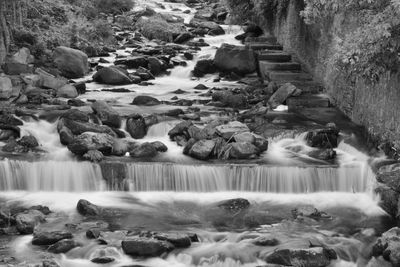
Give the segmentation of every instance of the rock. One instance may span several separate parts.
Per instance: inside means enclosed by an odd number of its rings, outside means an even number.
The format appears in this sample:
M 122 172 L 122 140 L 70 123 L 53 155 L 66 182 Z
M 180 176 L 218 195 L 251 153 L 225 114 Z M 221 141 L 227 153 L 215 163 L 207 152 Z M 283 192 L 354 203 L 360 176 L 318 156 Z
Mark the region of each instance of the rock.
M 253 135 L 255 139 L 254 141 L 254 145 L 256 146 L 260 153 L 265 151 L 268 150 L 268 146 L 269 146 L 268 140 L 261 136 L 253 133 L 252 135 Z
M 83 159 L 88 160 L 92 162 L 99 162 L 103 160 L 104 158 L 104 157 L 103 153 L 97 150 L 89 150 L 88 152 L 83 155 Z
M 253 158 L 258 154 L 258 150 L 253 144 L 245 142 L 237 142 L 229 144 L 230 148 L 229 153 L 229 158 L 232 159 L 249 159 Z
M 167 42 L 172 42 L 176 36 L 186 31 L 184 25 L 180 23 L 170 23 L 165 20 L 161 15 L 157 14 L 150 17 L 140 17 L 136 23 L 135 26 L 146 38 L 150 39 L 155 39 Z
M 225 30 L 221 27 L 217 27 L 219 28 L 215 28 L 208 31 L 208 34 L 212 36 L 224 35 L 225 34 Z
M 183 54 L 186 59 L 189 60 L 193 60 L 194 57 L 192 53 L 188 52 L 186 52 Z
M 30 210 L 24 213 L 20 213 L 15 216 L 16 223 L 16 227 L 19 233 L 22 234 L 31 234 L 34 232 L 34 228 L 40 223 L 44 222 L 45 220 L 43 213 L 37 210 Z
M 388 165 L 380 167 L 377 173 L 376 177 L 377 181 L 385 185 L 393 190 L 398 193 L 400 193 L 400 164 L 390 164 L 392 165 Z
M 132 256 L 149 257 L 156 257 L 160 256 L 165 253 L 168 253 L 174 249 L 174 246 L 170 242 L 148 238 L 133 238 L 128 240 L 122 241 L 122 248 L 125 253 Z
M 217 206 L 220 208 L 221 208 L 230 212 L 236 213 L 236 212 L 247 209 L 250 207 L 250 202 L 247 200 L 242 198 L 238 198 L 236 199 L 232 199 L 220 202 Z
M 74 98 L 78 97 L 78 93 L 76 89 L 73 85 L 67 84 L 61 87 L 62 88 L 57 89 L 57 97 L 70 98 Z
M 73 237 L 71 233 L 70 232 L 60 231 L 55 231 L 51 232 L 35 232 L 33 235 L 32 243 L 33 245 L 46 246 L 54 244 L 61 240 L 66 239 L 72 239 Z
M 217 51 L 214 59 L 214 63 L 217 68 L 221 71 L 226 72 L 234 72 L 242 75 L 255 72 L 256 70 L 256 62 L 254 52 L 250 49 L 246 47 L 240 46 L 236 46 L 227 44 L 223 44 Z
M 147 132 L 147 127 L 145 121 L 145 120 L 142 116 L 138 114 L 133 114 L 135 115 L 131 115 L 127 120 L 126 125 L 126 129 L 133 139 L 140 139 L 146 136 Z
M 34 136 L 28 135 L 30 136 L 23 136 L 18 142 L 19 145 L 29 148 L 35 148 L 39 146 L 39 144 L 37 140 Z
M 134 57 L 130 57 L 121 59 L 117 59 L 114 63 L 116 65 L 123 65 L 129 68 L 130 69 L 136 69 L 140 67 L 147 68 L 149 63 L 147 57 L 143 56 L 132 56 Z
M 109 127 L 105 125 L 99 125 L 94 123 L 88 122 L 83 122 L 66 119 L 63 119 L 58 122 L 60 123 L 68 128 L 75 135 L 79 135 L 86 132 L 100 133 L 104 133 L 109 135 L 113 137 L 117 137 L 114 131 Z
M 151 142 L 151 145 L 159 152 L 164 152 L 168 151 L 168 147 L 163 143 L 159 141 L 154 141 L 156 142 Z
M 73 85 L 76 89 L 79 95 L 80 94 L 85 94 L 86 92 L 86 83 L 84 82 L 77 82 L 79 83 L 74 83 Z
M 12 61 L 17 63 L 24 64 L 31 64 L 34 62 L 34 58 L 31 54 L 29 49 L 25 47 L 21 48 L 20 48 L 17 53 L 15 53 L 12 57 Z
M 175 137 L 181 135 L 188 135 L 187 132 L 188 128 L 194 124 L 190 121 L 183 121 L 178 124 L 172 129 L 168 132 L 168 134 L 171 140 L 174 140 Z
M 194 88 L 194 89 L 199 90 L 208 90 L 209 88 L 203 84 L 199 84 L 195 87 Z
M 279 242 L 277 239 L 270 236 L 262 236 L 257 238 L 252 242 L 252 243 L 257 246 L 276 246 L 280 243 Z
M 174 245 L 177 248 L 187 248 L 191 246 L 191 240 L 189 236 L 184 234 L 176 233 L 158 233 L 154 235 L 154 237 L 155 239 L 163 241 L 167 241 Z
M 52 260 L 44 260 L 42 263 L 42 267 L 60 267 L 60 266 L 56 261 Z
M 225 91 L 223 92 L 214 92 L 212 95 L 212 100 L 221 102 L 223 107 L 229 107 L 243 109 L 248 107 L 248 102 L 246 96 L 243 94 L 233 94 L 230 92 Z
M 71 143 L 68 144 L 68 149 L 73 153 L 77 155 L 82 156 L 91 150 L 97 150 L 101 152 L 105 155 L 110 155 L 112 151 L 114 142 L 114 138 L 108 134 L 102 133 L 85 132 L 80 135 L 74 138 Z
M 152 106 L 161 104 L 161 102 L 157 99 L 153 97 L 144 95 L 140 95 L 140 96 L 135 97 L 132 103 L 134 105 Z
M 236 121 L 234 121 L 226 124 L 217 126 L 216 128 L 216 132 L 226 140 L 228 140 L 230 139 L 236 134 L 247 132 L 250 132 L 249 128 L 244 124 L 240 122 Z
M 207 160 L 211 157 L 210 156 L 212 153 L 215 146 L 215 142 L 212 140 L 200 140 L 193 145 L 189 151 L 189 155 L 197 159 L 203 160 Z
M 81 199 L 81 200 L 78 201 L 77 206 L 77 210 L 79 213 L 80 214 L 84 216 L 95 216 L 100 215 L 101 211 L 101 208 L 93 204 L 86 200 Z
M 269 105 L 271 109 L 276 109 L 278 106 L 283 104 L 297 89 L 293 84 L 289 83 L 286 83 L 281 86 L 278 89 L 270 98 L 268 101 L 268 105 Z
M 374 257 L 382 256 L 385 260 L 390 262 L 394 266 L 400 266 L 400 228 L 394 227 L 386 232 L 382 234 L 382 235 L 373 246 L 372 253 Z
M 155 157 L 158 153 L 156 148 L 150 143 L 146 142 L 141 144 L 130 151 L 130 156 L 134 158 L 151 158 Z
M 9 114 L 4 113 L 0 115 L 0 124 L 12 126 L 22 126 L 23 124 L 23 122 L 19 119 L 10 114 Z
M 119 128 L 121 127 L 121 119 L 119 113 L 113 108 L 104 101 L 100 100 L 96 100 L 92 105 L 92 109 L 97 116 L 103 124 L 110 126 L 110 127 Z
M 74 121 L 85 122 L 89 122 L 89 118 L 88 114 L 77 109 L 69 109 L 71 110 L 67 110 L 61 117 L 62 118 L 68 119 Z
M 337 129 L 327 128 L 325 129 L 321 129 L 308 132 L 306 138 L 308 146 L 324 149 L 336 148 L 338 146 L 338 142 L 339 132 Z
M 40 86 L 44 88 L 47 88 L 57 90 L 62 87 L 68 83 L 68 80 L 64 78 L 56 77 L 53 75 L 39 68 L 35 71 L 39 76 L 40 80 L 39 81 Z
M 308 205 L 304 206 L 302 206 L 298 207 L 293 210 L 292 209 L 292 214 L 295 219 L 299 217 L 306 217 L 314 219 L 320 219 L 323 217 L 328 217 L 327 214 L 318 210 L 315 207 Z
M 181 44 L 187 41 L 188 41 L 194 37 L 193 34 L 192 34 L 188 32 L 185 32 L 180 34 L 174 39 L 174 43 Z
M 0 99 L 9 99 L 12 95 L 13 89 L 12 82 L 10 78 L 4 76 L 0 76 Z
M 209 59 L 200 59 L 202 60 L 198 60 L 193 71 L 193 75 L 196 77 L 202 77 L 207 74 L 211 74 L 216 72 L 216 70 L 217 70 L 213 60 Z
M 89 70 L 88 57 L 86 54 L 81 51 L 67 47 L 61 46 L 55 49 L 53 57 L 54 62 L 58 69 L 61 73 L 61 75 L 67 78 L 72 79 L 80 78 L 87 74 Z
M 164 69 L 164 63 L 162 61 L 155 57 L 149 57 L 148 60 L 148 67 L 152 75 L 156 76 L 160 74 L 161 74 Z
M 244 133 L 239 133 L 235 135 L 234 134 L 234 138 L 235 142 L 246 142 L 252 144 L 256 143 L 255 142 L 255 138 L 253 134 L 249 132 L 242 132 Z
M 115 261 L 115 259 L 110 257 L 99 257 L 91 259 L 91 262 L 98 264 L 105 264 L 110 263 Z
M 7 60 L 3 65 L 3 67 L 2 67 L 6 75 L 18 75 L 23 74 L 32 73 L 33 69 L 30 65 L 12 61 L 13 60 Z
M 336 151 L 332 149 L 317 149 L 319 150 L 314 150 L 309 152 L 308 155 L 309 156 L 313 158 L 326 161 L 335 159 L 336 157 Z
M 379 184 L 375 190 L 375 191 L 380 197 L 380 201 L 379 205 L 380 205 L 382 209 L 394 218 L 398 218 L 399 214 L 399 209 L 398 204 L 400 197 L 400 193 L 387 186 L 383 184 Z
M 63 239 L 65 240 L 61 240 L 54 244 L 49 247 L 48 250 L 50 252 L 56 254 L 66 253 L 76 247 L 80 246 L 80 244 L 74 240 L 68 239 Z
M 325 267 L 330 265 L 331 260 L 337 259 L 331 256 L 336 256 L 336 254 L 332 255 L 325 249 L 321 247 L 314 247 L 316 248 L 302 249 L 280 249 L 276 250 L 265 258 L 266 263 L 279 264 L 286 266 L 296 266 L 319 267 Z
M 75 107 L 79 107 L 86 106 L 86 103 L 83 101 L 79 99 L 69 99 L 67 102 L 68 105 Z
M 93 79 L 96 82 L 111 85 L 122 85 L 131 84 L 132 82 L 131 78 L 129 77 L 129 73 L 125 70 L 124 69 L 113 66 L 109 67 L 104 67 L 94 74 Z
M 90 229 L 86 231 L 86 237 L 89 239 L 97 239 L 100 235 L 100 230 L 98 229 Z

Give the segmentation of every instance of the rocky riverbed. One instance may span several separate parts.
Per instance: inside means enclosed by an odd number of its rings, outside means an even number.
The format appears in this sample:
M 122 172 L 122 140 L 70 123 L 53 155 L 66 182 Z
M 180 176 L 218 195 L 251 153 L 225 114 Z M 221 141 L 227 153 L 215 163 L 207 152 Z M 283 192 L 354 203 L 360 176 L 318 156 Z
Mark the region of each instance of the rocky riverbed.
M 127 14 L 132 24 L 124 28 L 117 26 L 122 17 L 115 18 L 117 47 L 104 47 L 101 52 L 91 53 L 61 46 L 55 49 L 52 60 L 41 66 L 37 66 L 28 48 L 22 48 L 7 59 L 0 75 L 1 114 L 0 119 L 1 162 L 0 171 L 0 264 L 15 266 L 177 266 L 399 266 L 399 230 L 396 226 L 399 199 L 398 166 L 367 145 L 361 128 L 330 106 L 289 110 L 290 101 L 314 97 L 310 92 L 315 85 L 267 81 L 260 75 L 255 52 L 241 43 L 252 38 L 272 38 L 255 25 L 226 25 L 229 13 L 219 1 L 190 1 L 182 2 L 138 1 L 136 8 Z

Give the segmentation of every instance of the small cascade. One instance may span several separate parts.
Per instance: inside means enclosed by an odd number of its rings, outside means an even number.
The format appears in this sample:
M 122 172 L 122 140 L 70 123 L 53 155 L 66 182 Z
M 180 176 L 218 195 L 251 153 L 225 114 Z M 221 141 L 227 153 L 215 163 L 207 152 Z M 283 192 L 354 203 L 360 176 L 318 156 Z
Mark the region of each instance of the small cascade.
M 46 161 L 34 162 L 10 160 L 0 161 L 0 191 L 15 191 L 19 190 L 30 191 L 54 191 L 71 192 L 98 191 L 102 190 L 103 179 L 100 166 L 86 162 L 60 161 Z
M 335 192 L 368 192 L 371 190 L 374 176 L 367 164 L 357 163 L 343 167 L 300 167 L 253 165 L 185 165 L 154 163 L 150 164 L 145 163 L 129 164 L 127 176 L 130 188 L 130 191 L 162 191 L 195 192 L 239 191 L 254 192 L 289 193 Z

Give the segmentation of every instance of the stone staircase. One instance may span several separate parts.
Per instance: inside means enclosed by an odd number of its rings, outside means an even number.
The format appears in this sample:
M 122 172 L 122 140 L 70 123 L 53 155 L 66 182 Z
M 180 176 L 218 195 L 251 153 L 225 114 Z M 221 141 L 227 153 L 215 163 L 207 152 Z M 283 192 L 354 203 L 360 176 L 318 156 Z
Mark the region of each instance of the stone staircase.
M 303 91 L 302 92 L 301 96 L 291 97 L 286 101 L 290 111 L 304 108 L 326 108 L 331 106 L 329 97 L 321 93 L 324 87 L 319 83 L 314 81 L 312 75 L 303 70 L 301 64 L 293 60 L 292 55 L 284 51 L 282 46 L 277 41 L 275 37 L 271 36 L 261 37 L 247 38 L 245 44 L 246 46 L 254 51 L 258 60 L 259 74 L 265 81 L 271 82 L 275 82 L 279 85 L 286 83 L 291 83 Z

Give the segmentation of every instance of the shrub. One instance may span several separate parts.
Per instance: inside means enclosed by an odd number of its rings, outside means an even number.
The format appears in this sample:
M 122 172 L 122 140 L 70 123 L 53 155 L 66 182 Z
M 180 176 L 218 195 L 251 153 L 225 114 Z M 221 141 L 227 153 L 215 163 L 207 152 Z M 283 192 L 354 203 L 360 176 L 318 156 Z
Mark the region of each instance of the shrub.
M 134 4 L 133 0 L 96 0 L 95 5 L 97 9 L 101 12 L 108 14 L 114 14 L 114 15 L 129 11 L 133 8 Z

